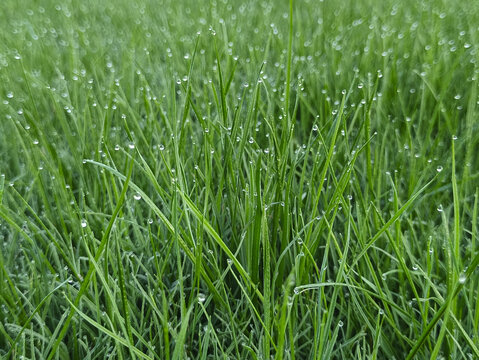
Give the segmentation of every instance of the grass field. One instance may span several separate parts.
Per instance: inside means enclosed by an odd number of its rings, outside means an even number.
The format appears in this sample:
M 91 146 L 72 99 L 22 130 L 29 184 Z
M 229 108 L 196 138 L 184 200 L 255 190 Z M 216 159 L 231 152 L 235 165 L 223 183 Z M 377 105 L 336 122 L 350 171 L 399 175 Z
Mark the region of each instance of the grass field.
M 0 2 L 0 358 L 19 359 L 479 359 L 479 208 L 479 1 L 302 0 L 278 1 L 177 0 L 57 1 L 4 0 Z

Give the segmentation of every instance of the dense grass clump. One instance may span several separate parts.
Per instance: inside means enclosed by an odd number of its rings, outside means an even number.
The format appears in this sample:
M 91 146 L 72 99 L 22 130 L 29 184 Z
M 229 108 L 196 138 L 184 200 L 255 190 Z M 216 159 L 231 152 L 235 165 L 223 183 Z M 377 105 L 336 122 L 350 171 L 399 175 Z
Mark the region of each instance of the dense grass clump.
M 364 0 L 231 1 L 223 0 L 50 1 L 2 0 L 0 6 L 0 355 L 4 359 L 467 359 L 479 358 L 479 277 L 478 216 L 479 198 L 478 121 L 479 3 L 472 1 L 406 0 L 401 2 Z

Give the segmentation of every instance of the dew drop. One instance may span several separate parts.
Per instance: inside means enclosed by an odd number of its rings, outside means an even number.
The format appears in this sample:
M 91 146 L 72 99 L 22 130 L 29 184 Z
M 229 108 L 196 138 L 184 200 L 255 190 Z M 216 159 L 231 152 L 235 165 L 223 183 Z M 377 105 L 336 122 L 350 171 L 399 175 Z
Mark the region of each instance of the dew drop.
M 339 328 L 340 327 L 343 327 L 344 324 L 343 321 L 340 320 L 338 323 Z
M 137 193 L 133 196 L 134 198 L 134 199 L 138 201 L 139 200 L 141 199 L 141 194 Z
M 460 284 L 464 284 L 465 283 L 467 278 L 465 273 L 463 271 L 460 275 L 458 280 Z
M 443 168 L 442 166 L 438 166 L 436 170 L 438 171 L 436 172 L 440 172 L 444 169 Z
M 206 295 L 202 293 L 198 293 L 198 303 L 204 303 L 206 299 Z
M 87 221 L 84 219 L 82 219 L 81 222 L 81 227 L 84 228 L 87 226 Z

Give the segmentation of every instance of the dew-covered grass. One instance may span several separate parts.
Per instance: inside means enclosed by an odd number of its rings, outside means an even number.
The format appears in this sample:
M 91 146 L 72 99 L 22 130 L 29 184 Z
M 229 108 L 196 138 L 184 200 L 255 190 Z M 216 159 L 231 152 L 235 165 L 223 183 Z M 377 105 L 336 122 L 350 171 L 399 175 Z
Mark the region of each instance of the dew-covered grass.
M 475 1 L 305 0 L 286 1 L 168 0 L 52 1 L 2 0 L 0 8 L 0 358 L 13 359 L 479 359 L 479 256 L 478 237 L 479 177 L 478 67 L 479 57 L 479 3 Z

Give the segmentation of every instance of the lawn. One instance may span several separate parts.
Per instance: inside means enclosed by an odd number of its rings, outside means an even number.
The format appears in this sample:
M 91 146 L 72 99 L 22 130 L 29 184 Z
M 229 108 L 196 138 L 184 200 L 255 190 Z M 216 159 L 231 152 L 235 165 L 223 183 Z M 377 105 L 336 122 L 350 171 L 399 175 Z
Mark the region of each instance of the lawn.
M 155 0 L 59 1 L 4 0 L 0 2 L 0 359 L 285 359 L 479 359 L 479 158 L 479 1 L 406 0 L 402 1 L 350 0 Z

